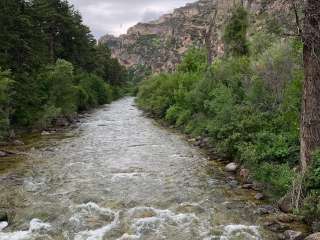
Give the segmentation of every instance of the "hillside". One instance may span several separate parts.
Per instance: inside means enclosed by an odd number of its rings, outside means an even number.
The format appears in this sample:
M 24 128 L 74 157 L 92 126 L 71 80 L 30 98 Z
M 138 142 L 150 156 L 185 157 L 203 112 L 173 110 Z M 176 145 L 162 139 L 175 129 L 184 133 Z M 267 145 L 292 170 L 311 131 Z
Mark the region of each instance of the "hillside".
M 221 56 L 225 50 L 222 41 L 222 34 L 225 22 L 235 1 L 231 0 L 222 1 L 216 0 L 201 0 L 196 2 L 174 10 L 172 13 L 164 15 L 157 20 L 146 23 L 139 23 L 128 30 L 127 34 L 122 35 L 118 38 L 111 35 L 106 35 L 99 40 L 105 42 L 112 50 L 113 56 L 119 59 L 122 64 L 128 67 L 134 67 L 140 65 L 151 68 L 152 72 L 169 71 L 173 70 L 180 61 L 182 56 L 190 46 L 203 46 L 208 43 L 214 56 Z M 256 0 L 244 0 L 244 6 L 254 15 L 262 15 L 266 9 L 266 1 Z M 267 6 L 271 8 L 272 4 Z

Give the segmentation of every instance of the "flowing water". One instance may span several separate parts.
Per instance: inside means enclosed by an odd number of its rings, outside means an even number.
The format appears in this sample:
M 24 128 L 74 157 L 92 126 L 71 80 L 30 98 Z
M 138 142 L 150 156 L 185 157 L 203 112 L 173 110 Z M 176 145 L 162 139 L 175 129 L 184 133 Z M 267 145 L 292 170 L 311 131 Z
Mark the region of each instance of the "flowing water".
M 211 160 L 198 149 L 187 143 L 183 136 L 163 128 L 145 116 L 135 107 L 133 98 L 125 98 L 86 115 L 74 129 L 48 136 L 41 136 L 37 141 L 33 139 L 25 140 L 29 149 L 20 159 L 2 160 L 0 171 L 0 207 L 9 212 L 10 218 L 9 225 L 5 222 L 0 223 L 0 240 L 52 239 L 89 240 L 123 240 L 130 239 L 153 240 L 167 239 L 172 240 L 236 240 L 248 240 L 275 239 L 259 225 L 259 218 L 254 212 L 258 203 L 254 201 L 250 191 L 230 187 L 219 164 Z

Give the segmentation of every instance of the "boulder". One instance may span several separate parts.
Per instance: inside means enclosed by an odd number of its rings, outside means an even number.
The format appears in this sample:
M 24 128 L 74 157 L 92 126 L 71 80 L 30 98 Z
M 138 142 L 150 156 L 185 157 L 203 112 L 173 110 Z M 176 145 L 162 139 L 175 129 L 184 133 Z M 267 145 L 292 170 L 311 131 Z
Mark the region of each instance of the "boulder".
M 237 171 L 238 167 L 238 164 L 237 164 L 233 162 L 230 163 L 225 166 L 225 171 L 229 172 L 233 172 Z
M 292 213 L 293 209 L 291 198 L 289 195 L 287 195 L 283 197 L 278 201 L 278 206 L 281 211 L 285 213 Z
M 320 232 L 312 234 L 305 238 L 305 240 L 320 240 Z
M 302 232 L 290 230 L 286 230 L 284 233 L 285 239 L 288 240 L 301 240 L 303 239 L 303 235 Z
M 273 206 L 269 205 L 265 205 L 260 207 L 255 211 L 256 214 L 263 215 L 274 213 L 276 212 L 276 210 Z

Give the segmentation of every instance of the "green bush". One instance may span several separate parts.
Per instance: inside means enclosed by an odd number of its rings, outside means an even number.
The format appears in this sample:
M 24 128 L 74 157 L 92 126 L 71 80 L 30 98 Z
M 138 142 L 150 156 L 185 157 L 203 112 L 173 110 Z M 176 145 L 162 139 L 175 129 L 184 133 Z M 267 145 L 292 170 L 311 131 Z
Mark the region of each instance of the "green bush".
M 210 138 L 217 151 L 240 161 L 256 173 L 256 177 L 263 182 L 278 195 L 284 194 L 291 187 L 291 182 L 295 175 L 290 169 L 298 163 L 299 153 L 299 119 L 303 73 L 300 59 L 302 55 L 300 45 L 292 41 L 279 41 L 270 44 L 264 43 L 268 48 L 251 56 L 245 56 L 233 55 L 216 59 L 209 68 L 203 68 L 206 60 L 200 60 L 202 51 L 195 49 L 189 51 L 176 73 L 156 75 L 142 82 L 139 88 L 137 100 L 139 106 L 159 118 L 163 118 L 183 131 L 194 136 L 203 135 Z M 275 79 L 269 76 L 276 76 L 278 80 L 274 85 Z
M 264 163 L 260 165 L 255 165 L 255 178 L 259 181 L 265 182 L 266 183 L 270 183 L 267 185 L 271 186 L 274 193 L 279 196 L 284 196 L 290 189 L 292 185 L 292 181 L 294 180 L 295 176 L 295 174 L 288 164 L 278 164 Z
M 54 65 L 47 67 L 41 74 L 40 72 L 38 79 L 42 82 L 41 89 L 46 98 L 45 100 L 49 106 L 53 106 L 58 109 L 60 109 L 61 115 L 68 116 L 72 114 L 76 111 L 76 89 L 74 85 L 74 80 L 73 65 L 67 61 L 59 59 Z
M 112 90 L 110 85 L 106 83 L 99 77 L 97 75 L 85 73 L 82 73 L 75 76 L 75 80 L 77 85 L 77 107 L 79 111 L 87 110 L 93 107 L 111 102 L 113 98 Z
M 320 151 L 316 151 L 313 156 L 312 163 L 312 164 L 309 169 L 305 178 L 305 184 L 304 182 L 305 189 L 305 193 L 306 197 L 303 202 L 303 205 L 302 212 L 305 217 L 305 218 L 308 223 L 312 223 L 314 221 L 320 221 Z
M 247 37 L 246 39 L 247 30 L 249 26 L 249 22 L 248 13 L 246 9 L 242 6 L 237 6 L 233 9 L 231 17 L 227 23 L 224 33 L 224 40 L 226 47 L 226 51 L 227 55 L 238 56 L 247 55 L 249 51 Z
M 0 141 L 8 135 L 10 123 L 9 118 L 9 113 L 10 93 L 10 86 L 13 82 L 10 77 L 10 73 L 7 71 L 2 71 L 0 68 Z

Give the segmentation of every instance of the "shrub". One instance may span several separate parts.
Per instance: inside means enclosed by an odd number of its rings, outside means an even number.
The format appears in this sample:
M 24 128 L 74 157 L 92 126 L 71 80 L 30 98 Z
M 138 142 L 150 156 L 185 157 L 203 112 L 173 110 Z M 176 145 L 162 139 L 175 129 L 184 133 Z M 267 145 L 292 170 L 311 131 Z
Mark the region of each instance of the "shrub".
M 255 178 L 259 181 L 261 181 L 268 184 L 272 189 L 275 194 L 279 196 L 282 196 L 286 194 L 292 185 L 292 182 L 295 177 L 295 173 L 292 170 L 288 164 L 279 164 L 263 163 L 263 164 L 255 166 Z
M 7 71 L 2 71 L 0 68 L 0 140 L 8 135 L 9 127 L 10 123 L 9 118 L 9 113 L 10 93 L 10 86 L 13 81 L 12 81 L 10 77 L 10 73 Z
M 111 86 L 103 81 L 104 80 L 96 75 L 86 73 L 82 73 L 75 76 L 75 80 L 77 85 L 77 106 L 79 111 L 86 110 L 99 105 L 109 103 L 112 101 L 113 97 Z
M 39 75 L 39 79 L 42 83 L 42 87 L 43 95 L 45 95 L 48 105 L 53 106 L 58 109 L 60 109 L 62 115 L 67 116 L 73 114 L 76 110 L 76 89 L 73 83 L 74 79 L 73 68 L 72 64 L 64 60 L 59 59 L 54 65 L 48 67 Z
M 193 49 L 189 52 L 176 73 L 156 75 L 140 84 L 137 101 L 140 107 L 158 117 L 163 118 L 187 133 L 195 136 L 204 135 L 210 138 L 210 142 L 214 143 L 217 151 L 232 158 L 238 159 L 254 173 L 258 179 L 265 183 L 278 195 L 285 194 L 290 187 L 295 174 L 291 169 L 298 162 L 299 154 L 299 119 L 303 73 L 301 65 L 301 50 L 298 43 L 290 41 L 278 41 L 274 43 L 264 43 L 268 48 L 264 51 L 255 51 L 254 56 L 244 56 L 240 54 L 234 54 L 216 59 L 206 71 L 201 67 L 204 62 L 200 53 Z
M 310 223 L 314 221 L 320 221 L 320 151 L 316 151 L 313 156 L 313 161 L 305 178 L 305 185 L 304 183 L 306 194 L 306 198 L 304 199 L 302 211 L 303 215 L 304 215 L 307 222 Z

